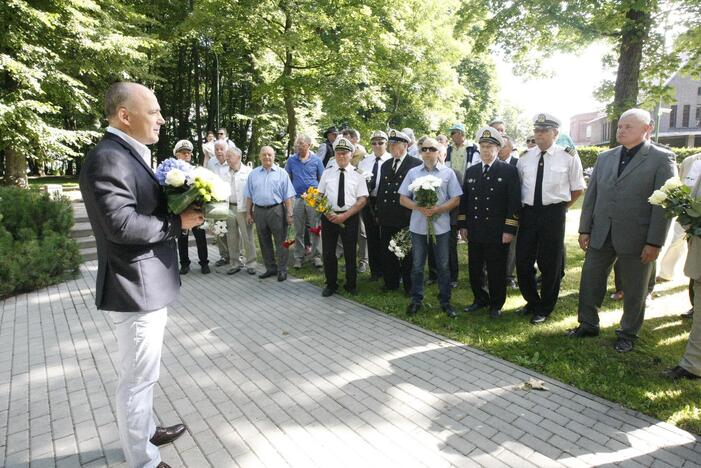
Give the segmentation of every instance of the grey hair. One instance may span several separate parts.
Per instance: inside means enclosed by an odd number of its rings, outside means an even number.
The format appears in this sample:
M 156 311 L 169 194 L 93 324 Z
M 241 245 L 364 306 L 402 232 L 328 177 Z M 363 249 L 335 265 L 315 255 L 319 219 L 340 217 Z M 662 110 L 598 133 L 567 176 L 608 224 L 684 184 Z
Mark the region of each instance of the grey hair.
M 646 125 L 650 124 L 652 120 L 650 112 L 646 110 L 638 108 L 633 108 L 626 111 L 620 116 L 619 121 L 631 116 L 633 116 L 640 122 Z
M 105 114 L 108 119 L 115 116 L 119 108 L 124 106 L 129 99 L 134 90 L 134 87 L 138 84 L 130 82 L 114 82 L 107 90 L 105 96 L 105 101 L 104 106 Z
M 225 153 L 227 157 L 231 154 L 235 154 L 239 156 L 240 157 L 242 156 L 242 152 L 241 151 L 238 147 L 233 147 L 235 148 L 229 148 Z
M 312 143 L 312 138 L 307 134 L 299 134 L 298 136 L 297 134 L 296 140 L 301 140 L 305 143 L 309 145 L 313 144 Z
M 214 147 L 221 146 L 228 147 L 228 143 L 226 141 L 222 140 L 216 140 L 214 144 Z

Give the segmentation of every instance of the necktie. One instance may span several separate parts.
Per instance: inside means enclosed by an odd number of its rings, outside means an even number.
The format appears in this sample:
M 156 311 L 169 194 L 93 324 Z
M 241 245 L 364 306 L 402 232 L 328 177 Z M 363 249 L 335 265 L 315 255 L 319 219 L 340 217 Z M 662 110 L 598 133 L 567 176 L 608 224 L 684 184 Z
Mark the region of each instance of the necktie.
M 539 160 L 537 172 L 536 179 L 534 195 L 534 200 L 533 207 L 542 207 L 542 188 L 544 169 L 544 157 L 545 151 L 541 151 Z
M 486 175 L 490 167 L 489 165 L 484 165 L 483 168 L 483 176 Z
M 379 163 L 381 159 L 380 157 L 376 157 L 376 159 L 373 166 L 372 172 L 372 176 L 370 184 L 370 192 L 372 192 L 376 186 L 376 184 L 378 172 Z
M 393 163 L 393 172 L 396 173 L 398 167 L 399 161 L 399 159 L 395 159 Z
M 339 168 L 340 173 L 339 176 L 338 191 L 337 200 L 337 204 L 340 210 L 345 204 L 345 191 L 344 176 L 345 168 Z

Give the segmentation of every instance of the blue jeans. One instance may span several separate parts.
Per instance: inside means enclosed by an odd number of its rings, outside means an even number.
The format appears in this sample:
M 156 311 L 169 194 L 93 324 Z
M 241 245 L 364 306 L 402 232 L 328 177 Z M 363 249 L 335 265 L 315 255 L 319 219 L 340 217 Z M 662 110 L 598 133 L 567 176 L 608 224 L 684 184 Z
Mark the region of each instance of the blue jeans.
M 449 246 L 451 234 L 449 230 L 448 232 L 435 236 L 435 244 L 433 248 L 436 260 L 437 278 L 439 289 L 439 297 L 441 306 L 449 305 L 451 296 L 450 276 L 449 267 Z M 411 294 L 412 302 L 418 304 L 423 301 L 424 291 L 423 279 L 428 247 L 428 236 L 411 232 L 412 248 L 413 253 L 412 262 L 412 270 L 411 274 L 412 284 Z

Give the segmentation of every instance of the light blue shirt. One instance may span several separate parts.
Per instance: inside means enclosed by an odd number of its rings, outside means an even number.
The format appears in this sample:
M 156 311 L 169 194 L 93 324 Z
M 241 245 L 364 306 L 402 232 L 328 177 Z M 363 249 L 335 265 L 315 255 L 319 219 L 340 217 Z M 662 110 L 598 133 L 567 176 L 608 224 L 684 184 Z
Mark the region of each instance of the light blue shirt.
M 407 188 L 417 179 L 429 175 L 435 176 L 442 180 L 442 185 L 438 189 L 438 201 L 436 206 L 440 206 L 455 197 L 461 196 L 463 192 L 454 171 L 443 164 L 438 164 L 429 172 L 424 164 L 423 164 L 409 170 L 400 187 L 398 193 L 407 197 L 413 200 L 415 195 Z M 412 233 L 424 235 L 428 235 L 428 227 L 427 218 L 417 210 L 413 210 L 411 215 L 409 228 Z M 434 232 L 437 235 L 443 234 L 450 231 L 450 212 L 445 212 L 434 216 L 433 221 Z
M 244 198 L 252 198 L 253 204 L 263 206 L 269 206 L 281 203 L 285 200 L 295 197 L 295 190 L 287 172 L 278 166 L 274 165 L 267 170 L 260 166 L 252 170 L 247 180 L 244 192 Z

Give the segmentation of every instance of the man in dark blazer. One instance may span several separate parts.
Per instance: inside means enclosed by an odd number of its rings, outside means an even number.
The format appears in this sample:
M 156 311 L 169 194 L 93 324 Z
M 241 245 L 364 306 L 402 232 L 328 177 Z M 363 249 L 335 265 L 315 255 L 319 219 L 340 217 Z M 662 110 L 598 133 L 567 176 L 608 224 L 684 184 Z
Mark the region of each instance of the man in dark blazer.
M 401 261 L 388 249 L 391 238 L 400 230 L 408 228 L 412 211 L 400 205 L 400 196 L 398 191 L 409 169 L 421 165 L 423 160 L 408 156 L 407 149 L 411 140 L 406 134 L 395 130 L 390 130 L 388 139 L 392 158 L 384 162 L 381 168 L 377 199 L 377 215 L 381 233 L 382 271 L 386 290 L 398 290 L 400 277 L 402 278 L 404 290 L 408 295 L 411 290 L 411 270 L 412 260 L 410 255 L 405 256 Z
M 619 352 L 631 351 L 638 332 L 644 322 L 645 304 L 649 278 L 670 224 L 661 207 L 651 205 L 648 200 L 653 191 L 660 188 L 664 182 L 675 174 L 675 154 L 652 144 L 645 137 L 651 129 L 650 113 L 641 109 L 630 109 L 622 114 L 618 122 L 617 141 L 622 145 L 599 154 L 592 173 L 582 208 L 579 229 L 579 245 L 586 253 L 581 275 L 578 315 L 579 326 L 567 334 L 572 337 L 579 338 L 599 335 L 598 312 L 606 292 L 607 279 L 614 262 L 618 259 L 623 280 L 624 304 L 620 327 L 616 332 L 618 338 L 614 347 Z
M 499 317 L 506 298 L 506 270 L 509 247 L 518 229 L 518 213 L 521 207 L 521 192 L 518 171 L 515 166 L 501 161 L 498 157 L 498 152 L 503 143 L 502 135 L 494 127 L 484 127 L 478 131 L 477 138 L 479 142 L 481 162 L 468 168 L 465 174 L 458 223 L 462 237 L 468 241 L 468 267 L 474 302 L 464 310 L 471 313 L 485 307 L 489 307 L 490 317 L 495 318 Z M 485 263 L 488 277 L 488 291 L 484 286 L 484 268 Z
M 509 246 L 509 250 L 507 259 L 506 282 L 508 288 L 517 288 L 516 275 L 516 248 L 517 240 L 515 236 Z M 504 142 L 504 146 L 499 151 L 498 158 L 502 161 L 516 167 L 518 163 L 519 158 L 510 137 L 504 133 L 502 133 L 502 138 Z
M 183 424 L 163 428 L 156 427 L 153 416 L 153 386 L 158 380 L 162 345 L 167 315 L 167 305 L 175 299 L 180 286 L 176 240 L 181 231 L 200 225 L 203 221 L 202 213 L 188 209 L 180 215 L 169 214 L 164 193 L 150 166 L 151 154 L 146 145 L 157 143 L 160 126 L 164 123 L 156 97 L 148 88 L 135 83 L 120 82 L 112 85 L 105 95 L 105 109 L 109 126 L 102 140 L 87 155 L 80 174 L 80 188 L 97 244 L 98 268 L 96 287 L 96 304 L 98 308 L 109 312 L 114 323 L 118 346 L 119 379 L 116 394 L 116 409 L 120 438 L 127 463 L 131 467 L 168 467 L 161 461 L 158 446 L 172 441 L 186 430 Z

